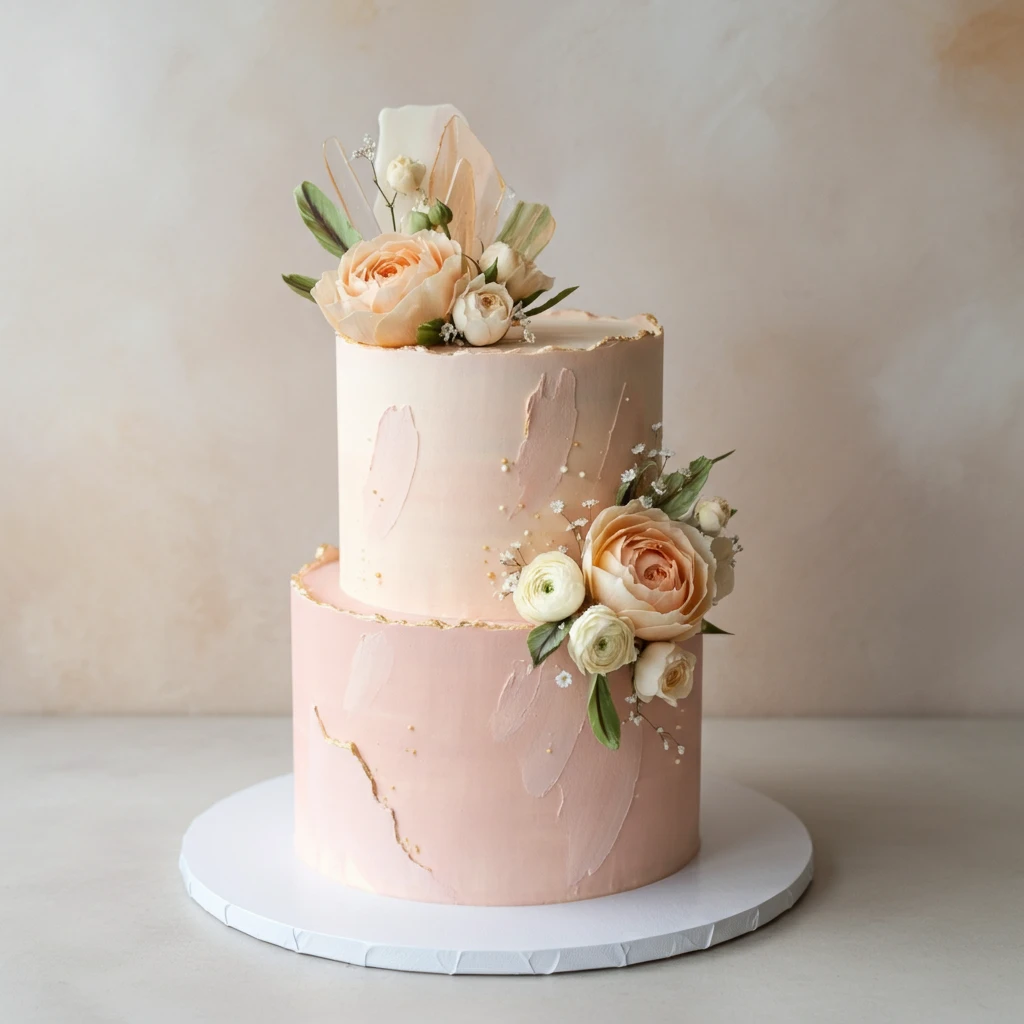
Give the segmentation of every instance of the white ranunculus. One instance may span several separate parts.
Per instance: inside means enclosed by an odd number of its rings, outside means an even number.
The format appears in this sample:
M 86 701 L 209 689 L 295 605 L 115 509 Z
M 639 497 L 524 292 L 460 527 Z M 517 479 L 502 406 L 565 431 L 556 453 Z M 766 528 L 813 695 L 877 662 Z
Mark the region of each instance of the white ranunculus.
M 552 551 L 539 554 L 519 573 L 513 594 L 515 606 L 522 617 L 535 625 L 562 621 L 577 611 L 585 599 L 585 589 L 582 572 L 578 564 L 567 555 L 559 551 Z
M 730 594 L 734 590 L 735 572 L 734 568 L 736 549 L 733 538 L 724 536 L 717 536 L 711 542 L 711 549 L 716 562 L 715 573 L 715 604 Z
M 732 514 L 729 504 L 724 498 L 718 497 L 703 498 L 698 501 L 694 510 L 694 520 L 701 531 L 707 536 L 717 536 L 727 524 Z
M 426 166 L 402 154 L 392 159 L 388 165 L 386 173 L 387 182 L 392 189 L 399 193 L 410 195 L 415 193 L 420 186 L 426 173 Z
M 481 269 L 486 270 L 496 262 L 497 283 L 504 284 L 514 302 L 523 299 L 540 290 L 546 291 L 554 285 L 554 279 L 541 272 L 532 261 L 528 260 L 505 242 L 494 242 L 484 250 L 479 261 Z
M 629 622 L 604 605 L 593 605 L 574 622 L 570 630 L 568 641 L 569 655 L 582 672 L 589 674 L 607 674 L 635 660 L 637 656 L 633 628 Z
M 654 642 L 648 644 L 639 655 L 634 671 L 634 686 L 640 701 L 649 702 L 659 696 L 674 707 L 679 700 L 688 696 L 693 686 L 696 655 L 671 642 Z
M 469 285 L 455 301 L 452 311 L 452 316 L 456 327 L 472 346 L 486 346 L 496 343 L 508 332 L 514 303 L 504 285 L 497 282 L 485 283 L 484 275 L 480 274 L 471 281 Z

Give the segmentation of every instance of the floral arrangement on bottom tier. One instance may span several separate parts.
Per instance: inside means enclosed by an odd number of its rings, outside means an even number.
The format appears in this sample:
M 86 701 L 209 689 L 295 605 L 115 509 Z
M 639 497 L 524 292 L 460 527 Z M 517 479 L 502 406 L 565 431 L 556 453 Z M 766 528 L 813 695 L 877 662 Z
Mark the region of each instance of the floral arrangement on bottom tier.
M 608 684 L 608 674 L 628 666 L 633 676 L 628 722 L 651 724 L 661 736 L 666 750 L 672 748 L 666 732 L 648 721 L 641 707 L 658 697 L 674 707 L 692 691 L 696 657 L 680 645 L 698 633 L 726 633 L 704 618 L 712 606 L 733 591 L 735 556 L 741 549 L 738 536 L 726 536 L 724 530 L 736 512 L 724 498 L 700 496 L 713 466 L 729 455 L 696 458 L 684 470 L 665 472 L 671 451 L 638 444 L 632 450 L 639 460 L 623 473 L 615 504 L 593 515 L 596 499 L 583 502 L 588 514 L 567 522 L 580 550 L 577 561 L 565 546 L 538 554 L 525 565 L 515 544 L 501 554 L 502 562 L 511 569 L 504 582 L 501 596 L 512 596 L 519 614 L 534 626 L 526 642 L 535 667 L 565 643 L 572 661 L 590 680 L 588 719 L 595 735 L 607 748 L 618 749 L 621 723 Z M 565 516 L 565 504 L 558 499 L 550 504 L 554 512 Z M 565 671 L 555 681 L 564 687 L 572 682 Z

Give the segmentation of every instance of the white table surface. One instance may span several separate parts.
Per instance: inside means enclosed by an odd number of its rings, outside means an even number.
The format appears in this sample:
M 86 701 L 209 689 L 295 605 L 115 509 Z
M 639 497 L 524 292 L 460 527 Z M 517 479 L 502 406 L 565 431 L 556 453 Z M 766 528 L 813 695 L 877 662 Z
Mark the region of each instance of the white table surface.
M 816 845 L 815 882 L 796 909 L 753 934 L 700 953 L 626 969 L 543 977 L 448 977 L 363 969 L 288 953 L 224 927 L 187 898 L 176 868 L 180 838 L 191 819 L 222 795 L 289 769 L 290 729 L 284 718 L 6 718 L 0 729 L 0 1022 L 18 1022 L 289 1022 L 502 1022 L 507 1021 L 674 1022 L 1021 1021 L 1024 1015 L 1024 721 L 809 720 L 709 721 L 706 728 L 705 767 L 759 789 L 792 808 L 806 822 Z

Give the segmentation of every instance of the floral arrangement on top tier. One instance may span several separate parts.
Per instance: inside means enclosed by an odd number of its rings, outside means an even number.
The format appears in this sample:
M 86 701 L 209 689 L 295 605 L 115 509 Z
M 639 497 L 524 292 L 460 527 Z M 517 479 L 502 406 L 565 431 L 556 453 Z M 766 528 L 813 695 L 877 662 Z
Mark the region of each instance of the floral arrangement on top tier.
M 649 721 L 641 708 L 658 697 L 674 707 L 692 691 L 696 657 L 680 645 L 698 633 L 726 633 L 704 618 L 709 609 L 733 590 L 735 556 L 741 549 L 738 536 L 726 536 L 725 528 L 736 512 L 724 498 L 700 496 L 713 466 L 733 452 L 715 458 L 699 457 L 683 469 L 667 473 L 667 463 L 674 453 L 659 446 L 662 423 L 652 425 L 657 445 L 638 444 L 631 449 L 637 460 L 624 474 L 613 505 L 595 514 L 596 498 L 582 502 L 587 514 L 570 520 L 563 500 L 551 502 L 551 510 L 565 517 L 578 545 L 579 561 L 571 556 L 567 546 L 541 553 L 525 564 L 516 542 L 500 555 L 508 569 L 500 596 L 512 596 L 519 614 L 534 626 L 526 642 L 535 667 L 565 643 L 572 661 L 589 680 L 588 717 L 595 736 L 611 750 L 620 747 L 620 721 L 606 677 L 623 666 L 631 668 L 632 692 L 625 700 L 633 706 L 627 720 L 639 726 L 644 721 L 657 730 L 667 751 L 673 747 L 665 730 Z M 561 686 L 571 685 L 571 675 L 563 670 L 555 680 Z
M 552 307 L 577 289 L 573 286 L 543 300 L 555 282 L 533 262 L 554 234 L 555 222 L 547 205 L 518 202 L 487 152 L 454 106 L 408 107 L 382 110 L 379 141 L 365 135 L 362 145 L 349 153 L 335 137 L 324 143 L 325 164 L 341 208 L 308 180 L 295 189 L 295 199 L 302 219 L 322 247 L 341 259 L 338 267 L 317 279 L 296 274 L 281 275 L 291 289 L 316 302 L 338 335 L 359 343 L 387 347 L 453 345 L 489 346 L 505 338 L 533 342 L 529 318 Z

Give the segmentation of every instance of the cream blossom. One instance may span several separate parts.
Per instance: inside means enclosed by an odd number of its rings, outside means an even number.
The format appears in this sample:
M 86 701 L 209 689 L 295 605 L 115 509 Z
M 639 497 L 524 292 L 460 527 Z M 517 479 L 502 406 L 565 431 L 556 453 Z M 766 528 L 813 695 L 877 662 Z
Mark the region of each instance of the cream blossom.
M 570 629 L 568 641 L 568 653 L 576 665 L 586 674 L 607 674 L 636 660 L 637 655 L 633 628 L 628 620 L 618 615 L 605 605 L 598 604 L 590 607 L 574 621 Z
M 412 236 L 386 232 L 373 239 L 360 241 L 345 253 L 336 272 L 325 273 L 312 290 L 312 296 L 338 334 L 352 341 L 385 347 L 399 347 L 415 344 L 418 325 L 434 319 L 447 317 L 460 287 L 464 285 L 463 260 L 459 244 L 438 232 L 421 230 Z
M 539 291 L 546 291 L 554 285 L 554 279 L 544 274 L 529 260 L 505 242 L 494 242 L 485 249 L 479 260 L 480 265 L 485 271 L 496 262 L 497 282 L 503 284 L 514 302 L 530 296 Z
M 717 536 L 711 542 L 711 549 L 716 562 L 715 575 L 715 604 L 730 594 L 734 588 L 735 576 L 734 561 L 737 548 L 733 538 L 724 536 Z
M 729 503 L 723 498 L 719 497 L 701 498 L 696 504 L 693 515 L 693 520 L 702 532 L 709 536 L 717 536 L 727 524 L 732 514 Z
M 688 697 L 693 685 L 696 656 L 677 644 L 662 641 L 647 644 L 639 655 L 634 671 L 634 687 L 640 700 L 646 703 L 658 696 L 675 707 L 678 700 Z
M 638 499 L 625 506 L 609 506 L 596 516 L 585 541 L 582 565 L 590 596 L 631 622 L 637 637 L 648 641 L 683 640 L 699 632 L 704 615 L 712 605 L 716 591 L 716 560 L 709 540 L 693 526 L 672 520 L 660 508 L 645 508 Z
M 548 551 L 538 555 L 520 571 L 513 595 L 513 599 L 517 610 L 522 617 L 535 625 L 562 621 L 577 611 L 582 604 L 586 595 L 582 573 L 579 566 L 573 559 L 559 551 Z
M 386 172 L 386 178 L 389 185 L 394 191 L 404 194 L 414 194 L 420 186 L 426 173 L 425 165 L 414 160 L 407 156 L 399 155 L 389 162 Z
M 474 278 L 454 303 L 452 315 L 455 326 L 470 344 L 478 347 L 494 344 L 506 334 L 510 325 L 514 303 L 503 285 L 496 282 L 486 283 L 484 275 L 480 274 Z

